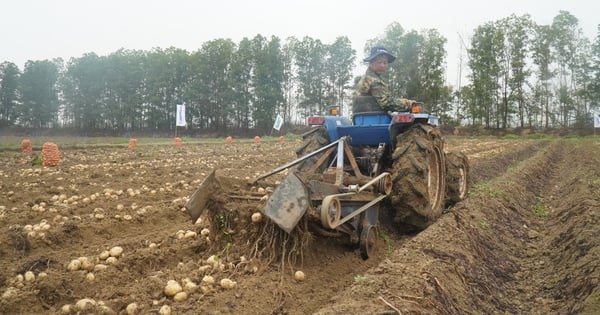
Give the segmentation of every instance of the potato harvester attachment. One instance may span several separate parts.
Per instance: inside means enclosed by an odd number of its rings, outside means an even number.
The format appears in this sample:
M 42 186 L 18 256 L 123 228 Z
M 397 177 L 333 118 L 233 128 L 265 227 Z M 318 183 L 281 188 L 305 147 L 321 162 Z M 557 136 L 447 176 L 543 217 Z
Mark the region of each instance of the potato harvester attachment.
M 351 138 L 343 137 L 295 160 L 261 175 L 248 183 L 250 187 L 260 180 L 289 169 L 288 174 L 270 195 L 262 211 L 265 215 L 288 234 L 295 228 L 302 217 L 306 215 L 310 220 L 316 222 L 320 229 L 335 234 L 348 234 L 352 242 L 359 244 L 362 258 L 367 259 L 372 253 L 376 238 L 374 226 L 378 223 L 380 202 L 392 192 L 391 174 L 384 172 L 373 177 L 363 175 L 348 144 Z M 185 206 L 193 221 L 197 220 L 205 209 L 213 193 L 221 188 L 213 170 L 204 180 Z M 302 170 L 296 166 L 311 160 L 311 166 Z

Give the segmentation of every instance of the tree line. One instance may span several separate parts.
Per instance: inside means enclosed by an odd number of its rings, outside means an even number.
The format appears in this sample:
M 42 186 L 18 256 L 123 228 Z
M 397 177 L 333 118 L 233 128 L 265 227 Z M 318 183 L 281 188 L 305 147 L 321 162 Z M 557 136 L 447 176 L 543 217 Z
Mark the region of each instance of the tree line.
M 107 130 L 117 133 L 140 131 L 164 132 L 175 129 L 175 105 L 185 103 L 188 130 L 225 133 L 253 130 L 268 134 L 277 115 L 283 116 L 285 121 L 300 123 L 310 114 L 324 114 L 329 106 L 341 106 L 347 112 L 358 77 L 353 74 L 357 55 L 347 37 L 341 35 L 331 44 L 310 37 L 281 39 L 275 36 L 267 38 L 259 34 L 236 43 L 229 39 L 216 39 L 203 43 L 197 51 L 190 52 L 174 47 L 146 51 L 121 49 L 106 56 L 89 53 L 64 61 L 60 59 L 26 62 L 23 71 L 10 61 L 0 63 L 0 127 L 16 126 L 35 129 L 52 128 L 77 131 Z M 446 81 L 446 39 L 435 29 L 406 31 L 399 23 L 391 23 L 381 35 L 368 41 L 361 56 L 366 56 L 371 45 L 384 45 L 397 56 L 385 78 L 395 96 L 424 101 L 429 111 L 439 115 L 446 124 L 480 125 L 489 128 L 524 127 L 581 127 L 590 125 L 592 113 L 600 103 L 600 35 L 593 43 L 583 36 L 578 20 L 568 12 L 561 10 L 550 25 L 538 25 L 527 15 L 513 16 L 483 24 L 475 29 L 466 49 L 465 69 L 470 81 L 463 86 L 449 86 Z

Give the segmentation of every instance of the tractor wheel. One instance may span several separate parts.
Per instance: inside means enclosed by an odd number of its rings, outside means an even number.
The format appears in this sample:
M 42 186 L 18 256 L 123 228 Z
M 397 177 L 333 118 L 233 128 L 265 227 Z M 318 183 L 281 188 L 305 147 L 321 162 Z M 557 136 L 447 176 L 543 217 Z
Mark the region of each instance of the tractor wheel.
M 296 153 L 297 157 L 301 157 L 322 147 L 330 143 L 327 131 L 324 127 L 315 127 L 308 132 L 303 135 L 303 143 L 296 149 Z M 315 164 L 319 158 L 319 155 L 310 158 L 298 164 L 298 170 L 303 171 L 307 170 Z
M 446 154 L 446 206 L 451 206 L 465 199 L 468 193 L 469 179 L 469 166 L 467 156 L 460 152 L 451 152 Z
M 429 125 L 417 124 L 396 137 L 396 147 L 393 153 L 393 194 L 391 200 L 395 213 L 394 222 L 408 228 L 419 230 L 424 229 L 431 224 L 441 216 L 444 204 L 445 184 L 445 166 L 443 148 L 443 141 L 439 130 Z

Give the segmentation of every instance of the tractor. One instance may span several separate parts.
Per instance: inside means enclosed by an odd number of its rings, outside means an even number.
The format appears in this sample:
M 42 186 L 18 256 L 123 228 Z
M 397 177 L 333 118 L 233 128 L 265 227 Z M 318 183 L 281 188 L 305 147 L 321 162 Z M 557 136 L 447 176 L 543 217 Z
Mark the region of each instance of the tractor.
M 352 243 L 359 245 L 361 258 L 368 259 L 374 252 L 377 236 L 375 228 L 384 218 L 400 230 L 422 230 L 437 220 L 446 208 L 464 199 L 468 193 L 469 167 L 467 157 L 459 152 L 444 153 L 444 140 L 438 127 L 438 117 L 424 112 L 422 103 L 417 103 L 406 111 L 390 113 L 381 111 L 372 96 L 359 96 L 353 100 L 353 114 L 350 119 L 340 115 L 337 107 L 327 115 L 317 115 L 306 118 L 310 129 L 302 135 L 303 141 L 296 151 L 297 159 L 263 174 L 248 183 L 253 184 L 262 179 L 287 169 L 288 173 L 265 202 L 262 213 L 289 234 L 305 215 L 320 230 L 336 235 L 347 235 Z M 204 180 L 185 206 L 193 220 L 199 218 L 215 187 L 214 172 Z M 386 209 L 388 213 L 380 214 L 380 209 Z

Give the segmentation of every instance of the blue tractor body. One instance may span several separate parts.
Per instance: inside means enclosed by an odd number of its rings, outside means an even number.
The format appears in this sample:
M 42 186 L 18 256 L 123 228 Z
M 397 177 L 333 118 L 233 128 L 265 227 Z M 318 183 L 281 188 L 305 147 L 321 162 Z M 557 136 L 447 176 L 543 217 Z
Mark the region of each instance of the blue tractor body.
M 389 148 L 393 148 L 395 144 L 393 140 L 398 133 L 416 123 L 425 123 L 436 126 L 438 125 L 438 120 L 437 116 L 424 113 L 412 113 L 404 112 L 391 115 L 384 112 L 365 112 L 356 114 L 352 117 L 352 121 L 346 117 L 340 116 L 315 116 L 315 119 L 308 118 L 309 125 L 323 125 L 326 129 L 331 142 L 335 141 L 343 137 L 350 138 L 350 145 L 357 146 L 363 145 L 370 146 L 377 146 L 380 144 L 386 144 Z

